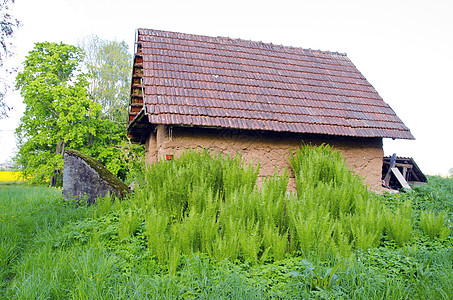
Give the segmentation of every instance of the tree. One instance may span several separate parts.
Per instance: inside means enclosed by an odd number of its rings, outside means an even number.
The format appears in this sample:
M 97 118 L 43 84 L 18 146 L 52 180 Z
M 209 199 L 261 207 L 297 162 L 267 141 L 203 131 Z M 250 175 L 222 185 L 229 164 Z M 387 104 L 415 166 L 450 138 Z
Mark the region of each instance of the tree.
M 128 143 L 126 133 L 127 107 L 129 99 L 131 57 L 125 42 L 108 41 L 95 37 L 85 38 L 81 48 L 61 43 L 37 43 L 26 59 L 23 71 L 18 74 L 16 85 L 19 89 L 26 105 L 25 113 L 16 132 L 19 142 L 18 146 L 19 152 L 16 159 L 26 173 L 32 174 L 37 182 L 51 178 L 51 185 L 57 184 L 56 180 L 61 173 L 63 164 L 62 156 L 66 148 L 76 149 L 100 161 L 114 174 L 124 180 L 130 167 L 124 158 L 132 155 L 127 151 L 143 152 L 142 148 L 133 147 Z
M 106 40 L 102 39 L 97 36 L 90 36 L 84 38 L 79 44 L 84 53 L 83 68 L 87 73 L 89 83 L 88 90 L 88 94 L 91 100 L 97 103 L 101 106 L 101 113 L 97 123 L 96 135 L 90 136 L 88 146 L 80 150 L 100 160 L 113 173 L 124 180 L 128 169 L 127 162 L 122 158 L 131 154 L 123 152 L 132 150 L 131 145 L 127 143 L 126 126 L 128 117 L 127 108 L 129 103 L 132 57 L 133 56 L 129 53 L 127 44 L 123 40 L 122 42 Z M 134 151 L 140 151 L 140 149 L 134 149 Z
M 5 59 L 12 55 L 11 46 L 9 40 L 14 34 L 15 30 L 19 27 L 20 23 L 18 20 L 11 16 L 9 12 L 10 7 L 9 4 L 15 2 L 15 0 L 0 0 L 0 25 L 1 29 L 0 42 L 0 67 L 5 74 L 1 75 L 9 75 L 15 71 L 13 70 L 3 69 Z M 9 108 L 4 101 L 5 96 L 10 87 L 8 80 L 0 77 L 0 118 L 4 117 L 9 109 Z
M 90 83 L 88 91 L 91 99 L 99 103 L 102 108 L 102 116 L 107 119 L 126 125 L 127 117 L 127 110 L 130 92 L 130 88 L 132 57 L 128 50 L 128 46 L 124 41 L 120 42 L 101 39 L 97 36 L 90 36 L 83 39 L 79 46 L 81 47 L 85 54 L 84 62 L 84 66 L 88 74 Z
M 42 182 L 51 179 L 51 185 L 59 184 L 57 179 L 61 177 L 64 150 L 70 148 L 81 151 L 100 161 L 114 174 L 124 180 L 130 167 L 124 158 L 130 155 L 129 151 L 139 152 L 143 149 L 136 149 L 127 143 L 125 114 L 128 98 L 126 86 L 130 71 L 125 66 L 129 55 L 124 43 L 110 42 L 104 41 L 97 50 L 86 54 L 97 57 L 97 63 L 87 64 L 90 60 L 85 58 L 85 54 L 80 48 L 62 43 L 37 43 L 24 62 L 24 70 L 17 75 L 16 85 L 24 99 L 26 109 L 16 133 L 19 141 L 18 146 L 19 151 L 16 160 L 27 174 L 31 174 L 36 182 Z
M 70 45 L 45 42 L 43 43 L 36 43 L 34 48 L 25 59 L 23 71 L 19 73 L 16 79 L 16 86 L 20 91 L 26 105 L 25 111 L 20 124 L 16 131 L 19 141 L 18 162 L 22 165 L 25 172 L 32 175 L 35 181 L 44 181 L 51 175 L 51 186 L 57 185 L 56 180 L 61 173 L 63 165 L 62 156 L 66 147 L 79 149 L 87 145 L 87 135 L 96 135 L 96 122 L 101 110 L 100 105 L 89 99 L 87 92 L 88 81 L 85 76 L 80 70 L 80 66 L 83 56 L 81 49 Z

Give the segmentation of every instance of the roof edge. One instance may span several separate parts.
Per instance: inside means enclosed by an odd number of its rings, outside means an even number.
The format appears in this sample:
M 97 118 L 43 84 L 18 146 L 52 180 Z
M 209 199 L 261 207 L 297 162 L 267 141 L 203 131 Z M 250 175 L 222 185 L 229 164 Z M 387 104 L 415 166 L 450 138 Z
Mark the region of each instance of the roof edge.
M 218 37 L 208 35 L 196 34 L 185 33 L 176 31 L 161 30 L 157 29 L 145 28 L 136 28 L 136 41 L 138 41 L 138 36 L 140 35 L 140 31 L 149 31 L 165 33 L 170 34 L 179 34 L 187 36 L 202 38 L 211 38 L 242 42 L 251 43 L 260 43 L 267 46 L 272 47 L 276 47 L 295 50 L 302 50 L 323 53 L 321 54 L 326 54 L 337 55 L 347 57 L 347 53 L 327 50 L 316 49 L 300 47 L 290 46 L 285 45 L 281 44 L 274 44 L 271 42 L 265 42 L 257 40 L 249 40 L 238 38 L 234 38 L 226 36 L 216 36 Z

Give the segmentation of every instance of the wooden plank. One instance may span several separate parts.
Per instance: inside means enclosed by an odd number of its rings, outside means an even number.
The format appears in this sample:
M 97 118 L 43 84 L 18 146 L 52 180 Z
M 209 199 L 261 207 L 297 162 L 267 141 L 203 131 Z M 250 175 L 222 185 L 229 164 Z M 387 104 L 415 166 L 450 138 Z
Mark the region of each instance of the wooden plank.
M 412 167 L 412 165 L 408 164 L 399 163 L 395 163 L 395 166 L 400 167 L 406 168 L 407 169 L 411 169 Z
M 410 189 L 412 189 L 411 188 L 398 169 L 399 168 L 394 167 L 390 169 L 392 172 L 403 187 L 403 188 Z

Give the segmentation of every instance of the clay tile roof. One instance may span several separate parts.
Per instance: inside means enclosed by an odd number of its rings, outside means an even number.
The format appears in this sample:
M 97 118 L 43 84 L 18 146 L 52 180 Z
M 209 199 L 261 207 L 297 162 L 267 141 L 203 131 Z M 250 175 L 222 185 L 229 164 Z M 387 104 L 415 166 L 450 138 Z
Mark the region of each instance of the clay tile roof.
M 134 61 L 133 86 L 131 92 L 131 111 L 128 131 L 131 136 L 136 135 L 144 128 L 143 122 L 154 124 L 183 125 L 294 132 L 363 137 L 379 137 L 409 139 L 414 139 L 409 130 L 345 54 L 332 52 L 289 47 L 222 37 L 211 37 L 145 29 L 137 29 L 137 49 Z M 143 96 L 145 105 L 143 110 Z

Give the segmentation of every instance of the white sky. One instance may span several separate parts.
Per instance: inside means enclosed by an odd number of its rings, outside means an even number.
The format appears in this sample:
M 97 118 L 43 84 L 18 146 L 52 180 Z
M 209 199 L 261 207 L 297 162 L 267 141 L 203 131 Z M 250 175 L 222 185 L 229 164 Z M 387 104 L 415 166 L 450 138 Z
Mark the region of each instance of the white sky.
M 413 141 L 384 139 L 384 149 L 386 156 L 395 152 L 400 156 L 413 157 L 422 171 L 428 174 L 448 174 L 448 170 L 453 167 L 453 146 L 452 133 L 453 99 L 452 95 L 453 79 L 453 0 L 382 0 L 378 1 L 354 0 L 345 1 L 335 0 L 285 0 L 261 1 L 234 0 L 222 1 L 158 0 L 16 0 L 13 13 L 24 24 L 18 31 L 14 40 L 16 56 L 9 64 L 19 65 L 36 42 L 51 41 L 75 44 L 86 35 L 95 34 L 105 39 L 114 39 L 127 42 L 132 52 L 136 28 L 148 28 L 211 36 L 224 36 L 298 47 L 345 52 L 352 61 L 409 128 L 417 140 Z M 24 107 L 17 92 L 6 99 L 14 108 L 9 119 L 0 121 L 0 162 L 7 160 L 13 155 L 15 142 L 13 131 L 17 125 Z

